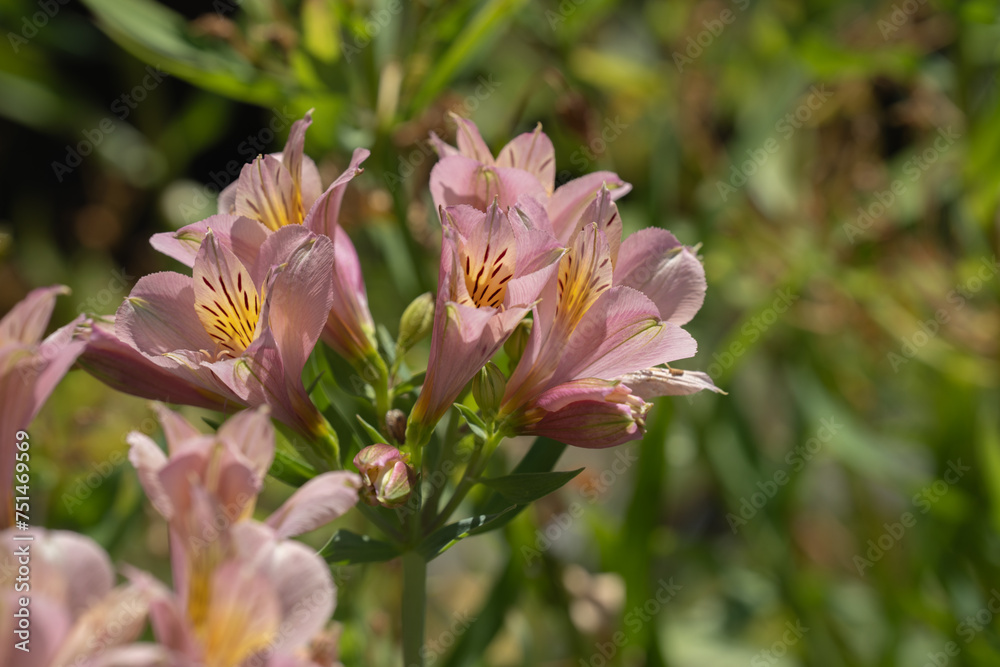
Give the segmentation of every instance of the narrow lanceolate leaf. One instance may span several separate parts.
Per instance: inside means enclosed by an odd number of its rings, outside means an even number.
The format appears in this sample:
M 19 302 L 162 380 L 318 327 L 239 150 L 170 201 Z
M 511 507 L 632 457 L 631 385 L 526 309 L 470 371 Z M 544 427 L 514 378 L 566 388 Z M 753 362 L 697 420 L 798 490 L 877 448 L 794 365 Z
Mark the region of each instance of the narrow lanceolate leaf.
M 549 494 L 559 489 L 585 469 L 581 468 L 573 471 L 562 471 L 513 474 L 491 479 L 482 479 L 480 482 L 497 492 L 505 499 L 519 505 L 525 505 Z
M 385 436 L 380 433 L 377 428 L 371 425 L 360 415 L 355 415 L 357 420 L 366 433 L 372 444 L 382 443 L 386 442 Z
M 400 555 L 397 549 L 391 544 L 341 529 L 331 539 L 319 552 L 322 557 L 332 564 L 353 564 L 388 561 Z
M 487 439 L 486 428 L 486 424 L 475 411 L 460 403 L 453 404 L 462 414 L 474 434 L 478 437 L 485 441 Z
M 472 534 L 477 534 L 491 529 L 492 524 L 515 508 L 515 504 L 510 506 L 495 514 L 473 516 L 443 527 L 433 533 L 424 540 L 418 548 L 419 552 L 429 561 L 441 554 L 462 539 Z

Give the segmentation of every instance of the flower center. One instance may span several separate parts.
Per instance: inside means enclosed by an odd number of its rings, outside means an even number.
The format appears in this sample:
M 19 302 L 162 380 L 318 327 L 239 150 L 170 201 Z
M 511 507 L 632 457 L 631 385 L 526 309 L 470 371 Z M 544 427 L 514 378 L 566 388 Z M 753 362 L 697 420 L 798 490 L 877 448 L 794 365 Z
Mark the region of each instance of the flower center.
M 504 300 L 508 282 L 514 277 L 514 249 L 510 245 L 500 249 L 494 245 L 487 243 L 481 257 L 477 251 L 473 257 L 471 249 L 464 248 L 462 253 L 465 282 L 469 299 L 466 303 L 470 302 L 477 307 L 485 307 L 499 308 Z
M 196 312 L 207 333 L 220 346 L 223 355 L 240 356 L 257 337 L 262 299 L 245 268 L 239 265 L 227 274 L 216 265 L 215 270 L 195 271 L 196 289 Z

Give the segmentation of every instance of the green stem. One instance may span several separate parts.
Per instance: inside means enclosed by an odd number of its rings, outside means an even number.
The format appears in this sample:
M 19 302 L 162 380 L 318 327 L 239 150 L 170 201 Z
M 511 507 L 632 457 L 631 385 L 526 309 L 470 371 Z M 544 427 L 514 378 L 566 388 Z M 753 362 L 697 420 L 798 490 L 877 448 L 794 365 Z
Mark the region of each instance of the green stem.
M 381 531 L 392 539 L 399 543 L 405 542 L 405 537 L 398 528 L 392 525 L 381 516 L 376 508 L 360 503 L 357 506 L 359 510 L 364 516 L 381 530 Z
M 423 667 L 424 627 L 426 607 L 426 577 L 427 563 L 423 556 L 416 551 L 408 551 L 402 555 L 403 573 L 402 615 L 404 667 Z
M 488 435 L 487 439 L 481 442 L 477 441 L 477 446 L 454 493 L 445 507 L 425 531 L 429 534 L 444 524 L 458 507 L 481 475 L 496 448 L 504 437 L 502 431 L 497 431 Z

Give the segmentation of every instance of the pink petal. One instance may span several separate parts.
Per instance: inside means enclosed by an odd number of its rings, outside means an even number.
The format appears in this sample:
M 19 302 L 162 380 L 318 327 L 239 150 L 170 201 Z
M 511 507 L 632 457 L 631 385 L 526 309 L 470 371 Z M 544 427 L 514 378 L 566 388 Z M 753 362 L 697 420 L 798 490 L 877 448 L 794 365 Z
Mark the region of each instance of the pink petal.
M 335 588 L 328 565 L 311 549 L 300 543 L 288 540 L 277 540 L 271 528 L 245 520 L 234 526 L 234 544 L 239 560 L 253 563 L 266 581 L 277 593 L 282 619 L 274 649 L 278 654 L 303 646 L 325 627 L 335 608 Z
M 333 299 L 333 282 L 334 244 L 328 237 L 315 235 L 300 227 L 293 227 L 273 234 L 261 249 L 261 256 L 266 258 L 275 247 L 291 248 L 273 282 L 267 297 L 270 306 L 268 324 L 280 353 L 285 371 L 291 381 L 299 380 L 307 358 L 315 346 L 326 323 Z
M 547 437 L 572 446 L 587 448 L 606 448 L 641 438 L 645 432 L 641 413 L 634 411 L 632 407 L 626 404 L 585 400 L 571 403 L 557 411 L 548 413 L 539 421 L 525 428 L 524 433 Z
M 357 503 L 361 478 L 354 473 L 340 471 L 324 473 L 314 478 L 301 487 L 275 512 L 270 516 L 266 523 L 273 528 L 278 539 L 283 539 L 312 531 L 342 516 Z
M 470 158 L 456 155 L 442 159 L 431 170 L 430 187 L 434 203 L 438 208 L 465 204 L 483 210 L 496 200 L 502 209 L 512 206 L 523 196 L 530 196 L 544 201 L 547 196 L 543 186 L 534 175 L 520 169 L 488 166 Z
M 214 350 L 216 345 L 206 332 L 195 312 L 195 294 L 191 278 L 175 272 L 159 272 L 142 277 L 119 308 L 115 319 L 116 337 L 149 356 L 161 355 L 180 350 Z
M 429 135 L 429 140 L 440 158 L 447 157 L 451 155 L 456 155 L 460 154 L 459 150 L 443 141 L 433 130 Z
M 452 113 L 453 118 L 457 124 L 456 140 L 458 148 L 461 154 L 485 164 L 493 164 L 492 154 L 482 137 L 475 123 Z
M 181 450 L 186 441 L 202 437 L 202 433 L 177 412 L 169 409 L 161 404 L 154 404 L 153 408 L 163 429 L 167 443 L 168 451 L 175 453 Z
M 273 461 L 275 452 L 275 430 L 270 418 L 270 412 L 266 406 L 240 412 L 225 421 L 217 432 L 218 439 L 226 443 L 235 451 L 240 453 L 259 481 L 264 479 Z
M 341 204 L 348 184 L 351 180 L 364 171 L 360 166 L 369 156 L 371 152 L 363 148 L 357 148 L 354 152 L 349 166 L 327 189 L 314 203 L 305 218 L 303 225 L 307 228 L 316 233 L 334 237 L 334 229 L 338 226 Z
M 676 325 L 660 322 L 655 304 L 641 293 L 626 287 L 613 287 L 601 296 L 576 328 L 566 345 L 561 362 L 551 381 L 555 383 L 583 377 L 613 379 L 630 372 L 694 355 L 696 351 L 696 343 L 688 333 Z
M 196 257 L 207 232 L 210 228 L 222 244 L 230 248 L 244 265 L 252 265 L 261 245 L 268 235 L 268 231 L 260 222 L 236 215 L 216 215 L 183 227 L 174 232 L 157 233 L 152 236 L 150 242 L 154 249 L 193 268 Z
M 496 160 L 496 165 L 500 167 L 515 167 L 526 171 L 534 175 L 544 187 L 547 194 L 551 195 L 554 189 L 555 177 L 555 153 L 551 140 L 541 130 L 540 122 L 533 132 L 521 134 L 506 145 L 500 152 Z
M 55 304 L 56 296 L 70 294 L 69 287 L 58 285 L 33 290 L 22 300 L 15 305 L 0 321 L 0 344 L 11 342 L 36 343 L 40 341 L 48 325 Z
M 235 206 L 235 212 L 240 215 L 257 220 L 273 231 L 287 225 L 301 223 L 304 216 L 299 192 L 288 170 L 281 161 L 269 155 L 265 155 L 244 166 L 239 177 Z
M 659 307 L 661 319 L 682 326 L 691 320 L 703 304 L 707 285 L 703 266 L 691 250 L 681 245 L 671 233 L 663 229 L 647 228 L 631 235 L 623 242 L 620 258 L 615 270 L 615 283 L 635 288 L 649 296 Z
M 589 174 L 566 183 L 555 190 L 546 208 L 556 237 L 564 244 L 568 243 L 577 222 L 587 207 L 605 184 L 611 189 L 611 198 L 616 200 L 627 193 L 632 187 L 612 172 L 601 171 Z
M 205 389 L 200 383 L 194 384 L 154 363 L 114 335 L 114 322 L 109 323 L 87 320 L 78 327 L 75 336 L 86 345 L 79 359 L 80 365 L 89 373 L 106 384 L 119 391 L 144 398 L 225 411 L 241 407 L 231 403 L 236 398 Z
M 150 437 L 140 432 L 134 431 L 126 435 L 126 441 L 130 445 L 129 460 L 137 472 L 141 484 L 150 502 L 157 511 L 168 520 L 172 518 L 174 514 L 173 506 L 170 496 L 164 488 L 160 478 L 160 473 L 167 463 L 167 458 L 165 454 Z
M 103 654 L 105 650 L 130 643 L 138 637 L 145 625 L 148 608 L 148 599 L 144 589 L 130 584 L 125 584 L 113 590 L 79 617 L 63 643 L 52 664 L 59 665 L 85 664 Z
M 706 390 L 722 394 L 726 393 L 717 387 L 710 376 L 703 372 L 658 368 L 654 367 L 626 374 L 620 378 L 621 382 L 627 384 L 634 394 L 648 400 L 657 396 L 668 396 L 687 395 Z
M 604 233 L 609 245 L 609 253 L 613 266 L 617 263 L 619 251 L 622 241 L 623 228 L 621 219 L 611 194 L 606 185 L 601 188 L 594 200 L 586 207 L 577 224 L 575 231 L 571 232 L 570 239 L 591 223 L 596 223 L 599 229 Z
M 301 119 L 293 122 L 282 155 L 281 161 L 290 174 L 292 181 L 296 188 L 301 190 L 303 175 L 303 164 L 305 134 L 312 122 L 312 112 L 311 110 Z

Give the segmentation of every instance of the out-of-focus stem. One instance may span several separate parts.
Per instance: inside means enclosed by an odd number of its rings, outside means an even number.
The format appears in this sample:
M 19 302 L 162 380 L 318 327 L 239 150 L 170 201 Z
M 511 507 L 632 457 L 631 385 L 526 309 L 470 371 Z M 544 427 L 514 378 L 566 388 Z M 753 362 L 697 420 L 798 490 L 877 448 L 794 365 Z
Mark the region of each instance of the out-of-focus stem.
M 427 562 L 421 554 L 415 551 L 408 551 L 402 555 L 403 571 L 402 612 L 403 645 L 404 667 L 424 667 L 423 651 L 425 626 L 424 622 L 426 607 L 426 580 Z

